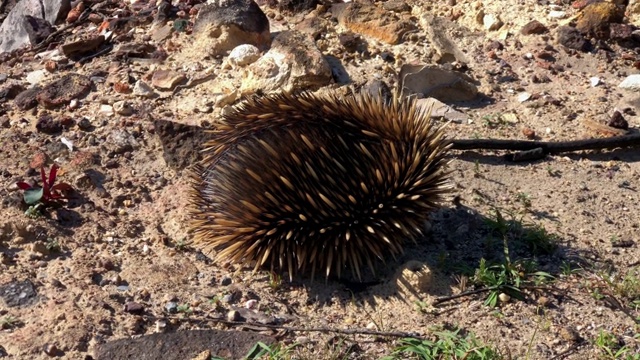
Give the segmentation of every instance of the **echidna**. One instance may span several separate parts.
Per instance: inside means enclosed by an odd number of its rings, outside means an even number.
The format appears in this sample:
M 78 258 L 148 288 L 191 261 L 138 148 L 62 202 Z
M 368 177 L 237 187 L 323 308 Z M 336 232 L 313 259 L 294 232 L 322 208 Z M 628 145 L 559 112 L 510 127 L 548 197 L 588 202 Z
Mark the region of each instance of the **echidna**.
M 192 228 L 196 244 L 217 251 L 217 258 L 247 264 L 255 262 L 255 267 L 269 266 L 273 269 L 288 270 L 289 274 L 307 269 L 325 271 L 327 278 L 334 270 L 338 277 L 344 268 L 350 268 L 359 279 L 366 264 L 374 271 L 374 260 L 399 255 L 404 239 L 416 240 L 421 236 L 430 212 L 435 209 L 449 189 L 444 157 L 449 146 L 442 129 L 433 124 L 427 112 L 416 108 L 415 101 L 395 99 L 387 101 L 380 97 L 364 94 L 341 97 L 335 94 L 318 95 L 304 93 L 299 95 L 280 94 L 251 99 L 233 109 L 213 132 L 213 139 L 205 145 L 203 161 L 196 171 L 193 193 Z

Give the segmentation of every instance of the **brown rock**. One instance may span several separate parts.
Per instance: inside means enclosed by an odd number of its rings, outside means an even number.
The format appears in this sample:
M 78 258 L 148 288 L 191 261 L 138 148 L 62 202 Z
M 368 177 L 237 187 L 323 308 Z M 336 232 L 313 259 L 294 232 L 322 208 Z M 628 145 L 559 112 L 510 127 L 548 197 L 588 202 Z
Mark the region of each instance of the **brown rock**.
M 46 165 L 48 161 L 48 157 L 46 153 L 42 152 L 37 152 L 33 157 L 29 164 L 30 169 L 35 169 L 37 170 Z
M 614 111 L 611 118 L 608 123 L 607 125 L 611 127 L 620 129 L 627 130 L 629 129 L 629 125 L 622 115 L 619 111 Z
M 574 28 L 567 26 L 562 26 L 557 29 L 558 43 L 568 48 L 586 52 L 591 49 L 592 45 L 584 36 L 581 32 Z
M 320 50 L 316 47 L 315 43 L 311 37 L 298 31 L 292 30 L 290 31 L 282 31 L 273 41 L 272 48 L 257 61 L 250 65 L 247 69 L 246 78 L 242 85 L 241 94 L 248 94 L 253 93 L 259 89 L 266 92 L 281 90 L 289 91 L 294 89 L 298 90 L 319 88 L 333 82 L 333 77 L 331 67 Z
M 82 75 L 72 73 L 66 75 L 60 79 L 51 83 L 42 89 L 36 96 L 38 103 L 46 108 L 52 108 L 69 103 L 73 99 L 78 98 L 86 95 L 91 90 L 91 83 L 90 79 Z
M 196 46 L 200 49 L 208 49 L 209 55 L 220 55 L 242 44 L 252 44 L 262 50 L 268 49 L 271 41 L 270 27 L 268 19 L 257 4 L 252 0 L 228 0 L 205 5 L 200 8 L 193 27 L 193 33 L 196 38 Z
M 94 52 L 106 41 L 103 35 L 96 36 L 68 43 L 61 46 L 61 50 L 63 54 L 69 58 L 74 58 L 88 54 Z
M 605 2 L 598 2 L 586 6 L 579 15 L 576 24 L 576 29 L 577 29 L 584 34 L 600 38 L 608 38 L 609 34 L 609 27 L 610 23 L 621 23 L 624 17 L 624 10 L 613 3 Z
M 308 16 L 302 21 L 295 25 L 295 30 L 308 34 L 315 40 L 319 38 L 321 34 L 327 31 L 327 25 L 326 20 L 320 17 L 316 16 Z
M 36 124 L 36 128 L 39 132 L 47 134 L 56 134 L 62 131 L 63 127 L 61 123 L 56 119 L 55 119 L 50 115 L 46 114 L 39 117 Z
M 0 103 L 3 103 L 11 99 L 13 99 L 24 90 L 24 87 L 18 83 L 16 83 L 12 82 L 5 85 L 0 88 Z
M 131 314 L 142 314 L 144 311 L 144 306 L 141 304 L 136 302 L 130 301 L 131 302 L 127 302 L 124 306 L 124 311 Z
M 527 138 L 532 140 L 535 139 L 536 135 L 535 131 L 532 129 L 527 127 L 522 130 L 523 135 Z
M 15 98 L 14 103 L 18 109 L 23 111 L 31 109 L 37 106 L 38 103 L 36 97 L 40 93 L 41 88 L 37 87 L 36 88 L 28 89 L 18 94 Z
M 408 31 L 415 29 L 415 25 L 400 19 L 393 13 L 382 9 L 373 5 L 357 3 L 351 3 L 343 4 L 334 4 L 331 9 L 332 14 L 336 17 L 341 25 L 354 32 L 371 37 L 385 43 L 393 45 L 401 42 L 404 34 Z
M 581 338 L 577 331 L 572 327 L 568 326 L 564 326 L 566 327 L 561 328 L 559 332 L 560 337 L 566 341 L 572 342 L 576 342 L 580 341 Z
M 528 23 L 521 28 L 521 33 L 524 35 L 538 34 L 542 34 L 548 32 L 548 28 L 543 24 L 537 20 L 533 20 Z
M 186 80 L 186 76 L 183 74 L 178 72 L 166 70 L 158 70 L 154 72 L 151 81 L 153 86 L 159 89 L 166 90 L 172 90 L 176 86 Z

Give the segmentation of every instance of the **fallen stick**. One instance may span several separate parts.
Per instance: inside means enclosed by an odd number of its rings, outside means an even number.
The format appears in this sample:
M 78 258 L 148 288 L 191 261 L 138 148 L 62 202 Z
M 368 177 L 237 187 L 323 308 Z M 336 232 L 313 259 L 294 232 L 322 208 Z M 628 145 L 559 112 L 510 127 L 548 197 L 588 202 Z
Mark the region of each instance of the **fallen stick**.
M 368 335 L 388 337 L 411 338 L 420 339 L 422 340 L 427 338 L 414 332 L 399 332 L 391 331 L 389 332 L 358 328 L 354 329 L 344 329 L 324 327 L 312 327 L 308 328 L 300 327 L 293 327 L 281 325 L 263 324 L 252 322 L 231 321 L 221 318 L 217 318 L 213 317 L 209 318 L 195 317 L 160 317 L 149 315 L 143 315 L 143 317 L 154 320 L 165 319 L 174 319 L 182 321 L 196 321 L 221 323 L 226 325 L 237 326 L 259 329 L 269 329 L 282 330 L 296 332 L 311 332 L 334 333 L 348 335 Z
M 610 149 L 624 147 L 640 147 L 640 133 L 637 134 L 613 137 L 568 141 L 551 142 L 537 141 L 513 140 L 485 139 L 456 139 L 452 140 L 452 149 L 461 150 L 481 149 L 504 150 L 514 150 L 525 151 L 540 148 L 547 154 L 554 154 L 584 150 L 605 149 Z

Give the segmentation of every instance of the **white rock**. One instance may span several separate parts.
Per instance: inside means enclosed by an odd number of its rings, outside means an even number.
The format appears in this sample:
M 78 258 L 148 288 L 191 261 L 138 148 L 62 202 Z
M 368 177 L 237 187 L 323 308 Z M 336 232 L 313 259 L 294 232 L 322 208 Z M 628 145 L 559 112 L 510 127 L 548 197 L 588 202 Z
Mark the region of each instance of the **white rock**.
M 149 85 L 144 82 L 140 80 L 138 80 L 135 84 L 133 90 L 133 94 L 139 96 L 150 98 L 156 97 L 157 95 Z
M 45 69 L 43 69 L 39 70 L 33 71 L 27 74 L 26 79 L 30 84 L 35 85 L 41 83 L 48 73 Z
M 503 23 L 497 15 L 493 14 L 485 14 L 483 17 L 483 24 L 486 30 L 493 31 L 500 29 L 501 26 L 502 28 Z
M 619 85 L 619 87 L 624 89 L 635 90 L 635 91 L 640 90 L 640 74 L 632 74 L 634 75 L 630 75 L 622 81 Z
M 248 300 L 245 304 L 245 308 L 250 309 L 255 309 L 257 307 L 258 303 L 258 301 L 254 299 L 250 299 L 252 300 Z
M 113 104 L 113 110 L 118 114 L 124 116 L 129 116 L 133 114 L 133 108 L 128 102 L 124 101 L 118 101 Z
M 260 57 L 260 53 L 259 49 L 255 46 L 250 44 L 244 44 L 236 47 L 230 52 L 228 59 L 229 63 L 236 66 L 245 66 L 250 64 L 256 61 Z
M 100 108 L 99 112 L 102 114 L 106 115 L 111 116 L 114 114 L 114 110 L 112 106 L 110 105 L 104 104 L 100 106 Z
M 520 103 L 524 102 L 530 99 L 532 95 L 530 93 L 526 92 L 522 92 L 518 94 L 517 98 Z
M 71 153 L 73 150 L 73 143 L 65 137 L 61 137 L 60 140 L 69 150 Z
M 550 11 L 548 15 L 550 18 L 561 19 L 565 18 L 567 15 L 568 14 L 564 11 Z

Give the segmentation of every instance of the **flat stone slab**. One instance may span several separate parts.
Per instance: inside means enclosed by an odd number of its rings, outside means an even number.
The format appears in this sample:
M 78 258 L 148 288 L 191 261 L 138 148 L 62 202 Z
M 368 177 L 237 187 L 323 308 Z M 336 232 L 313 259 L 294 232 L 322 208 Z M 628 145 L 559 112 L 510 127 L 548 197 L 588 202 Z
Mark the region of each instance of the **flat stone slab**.
M 0 296 L 7 307 L 17 307 L 29 305 L 37 301 L 37 292 L 33 283 L 27 279 L 23 281 L 16 281 L 1 285 L 0 286 Z
M 228 359 L 243 359 L 258 341 L 267 344 L 271 344 L 276 340 L 271 337 L 253 332 L 210 330 L 194 330 L 192 331 L 183 331 L 172 333 L 162 333 L 147 335 L 133 339 L 120 339 L 99 346 L 95 352 L 95 360 L 123 360 L 127 359 L 148 360 L 162 359 L 167 360 L 179 360 L 192 359 L 208 349 L 212 356 Z

